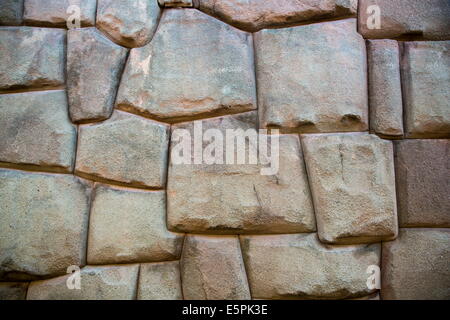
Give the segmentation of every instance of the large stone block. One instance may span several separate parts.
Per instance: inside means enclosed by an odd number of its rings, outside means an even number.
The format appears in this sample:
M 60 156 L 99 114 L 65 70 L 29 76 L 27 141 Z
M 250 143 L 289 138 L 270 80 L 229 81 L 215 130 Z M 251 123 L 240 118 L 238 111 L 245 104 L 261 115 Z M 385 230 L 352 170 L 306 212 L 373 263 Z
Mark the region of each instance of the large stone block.
M 367 271 L 368 267 L 373 265 L 378 266 L 380 262 L 380 244 L 349 246 L 332 246 L 321 244 L 318 239 L 316 234 L 292 234 L 294 235 L 250 236 L 241 236 L 242 252 L 249 278 L 250 288 L 253 298 L 266 299 L 341 299 L 363 297 L 375 292 L 367 286 L 368 275 Z
M 25 300 L 26 298 L 28 283 L 26 282 L 0 282 L 0 300 Z
M 395 157 L 399 219 L 400 227 L 450 227 L 450 186 L 449 179 L 450 157 L 450 140 L 405 140 L 396 142 L 395 147 Z
M 180 259 L 183 237 L 166 230 L 165 191 L 144 191 L 121 189 L 98 185 L 95 189 L 91 210 L 89 231 L 87 261 L 88 264 L 104 264 L 146 262 Z
M 450 138 L 450 41 L 435 42 L 405 42 L 404 46 L 402 62 L 402 69 L 403 89 L 405 116 L 405 131 L 409 138 Z
M 379 39 L 394 38 L 408 38 L 412 37 L 433 40 L 446 40 L 450 39 L 450 2 L 447 0 L 359 0 L 359 12 L 358 31 L 366 38 L 375 38 Z M 380 13 L 380 27 L 372 26 L 374 19 L 374 14 Z M 379 11 L 374 11 L 373 6 L 378 6 Z
M 224 21 L 238 28 L 251 32 L 255 32 L 265 28 L 284 27 L 315 19 L 328 18 L 334 15 L 336 9 L 335 0 L 305 0 L 301 1 L 291 0 L 267 0 L 263 1 L 257 0 L 199 0 L 199 10 Z
M 0 91 L 30 88 L 35 88 L 58 87 L 63 85 L 65 80 L 64 72 L 65 68 L 65 53 L 66 31 L 59 29 L 42 28 L 20 27 L 0 27 L 0 71 Z
M 146 45 L 152 38 L 158 24 L 161 13 L 161 10 L 156 0 L 98 0 L 97 15 L 97 27 L 117 43 L 127 47 L 140 47 Z
M 71 120 L 75 122 L 86 122 L 103 120 L 109 118 L 111 115 L 119 81 L 125 62 L 127 54 L 127 49 L 115 44 L 104 36 L 94 28 L 85 28 L 68 30 L 67 80 L 68 94 Z
M 374 135 L 364 134 L 322 134 L 318 135 L 302 135 L 306 164 L 313 197 L 319 236 L 324 243 L 351 244 L 377 242 L 395 239 L 398 231 L 393 150 L 392 142 L 381 139 Z
M 131 300 L 136 298 L 139 264 L 134 265 L 110 266 L 87 266 L 80 270 L 80 289 L 69 289 L 67 284 L 74 285 L 75 283 L 69 279 L 69 275 L 59 277 L 47 280 L 31 282 L 28 289 L 27 300 Z
M 158 29 L 151 42 L 144 47 L 131 50 L 130 55 L 121 83 L 116 104 L 118 108 L 168 122 L 174 122 L 182 120 L 214 115 L 234 113 L 256 109 L 256 95 L 251 34 L 240 31 L 196 10 L 169 9 L 164 11 Z
M 169 262 L 141 264 L 140 268 L 137 300 L 182 300 L 183 296 L 181 286 L 181 278 L 180 274 L 179 261 L 173 261 Z
M 403 114 L 402 93 L 400 71 L 400 63 L 399 46 L 396 40 L 371 40 L 367 41 L 368 57 L 368 72 L 369 92 L 370 114 L 370 122 L 371 130 L 381 136 L 386 137 L 394 138 L 403 136 Z
M 251 298 L 244 266 L 241 254 L 239 241 L 237 236 L 219 236 L 221 237 L 187 235 L 185 241 L 182 255 L 181 266 L 181 273 L 184 298 L 188 300 L 246 300 Z
M 267 175 L 262 175 L 262 168 L 270 167 L 260 161 L 256 164 L 250 164 L 249 156 L 258 144 L 255 128 L 257 120 L 256 111 L 239 115 L 235 115 L 201 121 L 196 123 L 179 124 L 172 127 L 171 157 L 169 168 L 167 193 L 168 197 L 168 225 L 170 230 L 183 232 L 225 234 L 256 233 L 279 233 L 314 232 L 316 228 L 313 208 L 300 143 L 297 135 L 279 135 L 279 150 L 273 149 L 272 168 L 279 170 Z M 213 130 L 219 134 L 217 140 L 224 143 L 214 151 L 223 153 L 220 161 L 211 162 L 205 157 L 200 164 L 195 164 L 194 152 L 188 157 L 192 164 L 179 164 L 173 160 L 178 156 L 183 142 L 178 139 L 181 132 L 185 130 L 192 139 L 199 139 L 204 148 L 204 155 L 208 154 L 207 150 L 213 144 L 207 143 L 207 134 Z M 255 133 L 255 142 L 250 144 L 246 143 L 243 150 L 239 150 L 238 139 L 232 140 L 229 130 L 234 131 L 251 132 Z M 266 146 L 271 151 L 274 142 L 268 139 L 268 144 L 262 143 L 258 148 L 261 153 Z M 236 160 L 238 156 L 245 156 L 245 164 L 238 164 Z M 226 153 L 231 153 L 235 161 L 229 164 Z M 202 129 L 196 129 L 196 125 L 201 125 Z M 205 141 L 201 141 L 204 133 Z M 279 153 L 275 158 L 275 151 Z M 274 163 L 278 161 L 278 168 Z
M 76 127 L 71 124 L 68 114 L 66 92 L 56 91 L 35 92 L 0 95 L 0 162 L 4 162 L 8 165 L 23 165 L 40 166 L 50 171 L 65 172 L 72 171 L 75 158 L 75 154 L 77 135 Z
M 255 44 L 257 67 L 258 91 L 261 127 L 281 128 L 283 132 L 293 132 L 308 133 L 329 132 L 368 131 L 368 110 L 366 52 L 364 40 L 356 31 L 355 19 L 343 20 L 290 28 L 263 30 L 255 34 Z
M 79 9 L 80 18 L 79 16 L 80 27 L 95 26 L 95 17 L 97 2 L 96 0 L 25 0 L 24 11 L 24 21 L 27 25 L 51 27 L 66 27 L 68 19 L 70 24 L 73 20 L 72 15 L 78 12 L 70 6 L 77 6 Z
M 76 174 L 103 181 L 107 181 L 144 188 L 161 188 L 165 185 L 168 147 L 169 138 L 168 126 L 122 112 L 116 111 L 110 119 L 102 123 L 80 126 L 77 155 L 75 169 Z
M 0 196 L 2 204 L 0 208 L 0 279 L 12 280 L 33 279 L 40 277 L 46 277 L 64 274 L 69 266 L 74 265 L 81 266 L 85 264 L 86 243 L 89 208 L 89 195 L 90 189 L 78 178 L 68 175 L 55 175 L 28 173 L 1 169 L 0 174 Z
M 450 229 L 400 229 L 399 237 L 396 241 L 383 243 L 382 252 L 382 281 L 381 296 L 383 300 L 389 300 L 393 299 L 404 300 L 450 300 Z
M 14 26 L 22 24 L 24 0 L 2 0 L 0 4 L 0 25 L 5 25 Z

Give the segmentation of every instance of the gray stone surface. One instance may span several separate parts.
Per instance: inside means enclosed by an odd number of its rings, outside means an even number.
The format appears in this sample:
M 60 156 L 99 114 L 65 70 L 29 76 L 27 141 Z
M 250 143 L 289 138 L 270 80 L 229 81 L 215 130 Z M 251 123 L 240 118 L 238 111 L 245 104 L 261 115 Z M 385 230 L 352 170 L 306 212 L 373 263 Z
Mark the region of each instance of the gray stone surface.
M 79 127 L 79 134 L 77 154 L 75 169 L 76 174 L 98 180 L 144 188 L 164 188 L 166 178 L 168 145 L 169 139 L 168 126 L 117 110 L 109 120 L 97 124 L 83 125 Z
M 338 244 L 352 244 L 378 242 L 392 240 L 397 236 L 398 230 L 393 151 L 392 142 L 381 139 L 374 135 L 358 134 L 333 134 L 303 135 L 302 139 L 307 169 L 313 197 L 319 237 L 322 242 Z
M 0 282 L 0 301 L 3 300 L 25 300 L 27 292 L 28 282 Z
M 187 235 L 185 241 L 182 255 L 181 266 L 181 273 L 184 298 L 188 300 L 246 300 L 251 299 L 244 264 L 242 258 L 238 236 L 207 236 Z
M 25 24 L 34 26 L 57 27 L 67 27 L 67 22 L 76 11 L 68 10 L 71 6 L 78 6 L 80 15 L 80 26 L 82 27 L 95 26 L 95 17 L 97 2 L 96 0 L 25 0 L 24 9 L 24 16 L 23 16 Z
M 266 299 L 341 299 L 361 297 L 371 294 L 374 290 L 368 289 L 367 284 L 368 275 L 366 271 L 370 265 L 380 265 L 380 244 L 349 246 L 331 246 L 320 243 L 316 234 L 292 234 L 294 235 L 250 236 L 241 236 L 242 253 L 245 263 L 253 298 Z
M 404 105 L 405 115 L 405 129 L 406 133 L 409 138 L 450 138 L 450 41 L 433 41 L 431 42 L 405 42 L 404 46 L 402 64 L 401 66 L 402 70 Z
M 180 261 L 170 261 L 172 262 L 155 263 L 141 264 L 140 267 L 138 291 L 137 300 L 183 300 L 179 262 Z
M 356 19 L 347 19 L 338 21 L 328 22 L 290 28 L 263 30 L 255 34 L 256 66 L 258 85 L 258 102 L 260 110 L 260 127 L 268 127 L 281 128 L 283 132 L 295 132 L 306 133 L 329 132 L 368 131 L 367 80 L 366 53 L 364 40 L 356 31 Z
M 70 115 L 73 122 L 88 122 L 104 120 L 110 117 L 112 112 L 117 89 L 122 71 L 125 64 L 127 53 L 126 49 L 117 45 L 105 37 L 96 28 L 84 28 L 68 30 L 67 80 L 68 94 L 70 110 Z
M 31 282 L 28 289 L 27 300 L 130 300 L 135 299 L 137 291 L 137 285 L 139 268 L 138 264 L 131 265 L 91 266 L 87 266 L 81 269 L 80 278 L 81 289 L 68 289 L 67 283 L 74 284 L 68 279 L 70 275 L 63 276 L 48 280 L 38 281 Z
M 157 0 L 160 6 L 163 7 L 169 7 L 167 8 L 174 7 L 193 7 L 196 0 Z
M 234 113 L 256 109 L 256 95 L 253 60 L 252 39 L 251 34 L 240 31 L 196 10 L 182 9 L 169 9 L 164 11 L 157 31 L 151 43 L 142 48 L 132 49 L 121 82 L 116 103 L 117 108 L 168 122 L 171 122 L 214 115 Z
M 234 142 L 234 150 L 229 150 L 233 145 L 226 143 L 227 130 L 250 130 L 256 127 L 256 111 L 242 114 L 205 120 L 201 122 L 204 134 L 213 129 L 222 133 L 225 148 L 221 163 L 207 164 L 207 159 L 196 165 L 194 156 L 188 158 L 192 164 L 182 164 L 174 163 L 174 157 L 180 154 L 181 141 L 175 137 L 174 131 L 187 130 L 192 138 L 196 133 L 193 123 L 180 124 L 172 126 L 171 161 L 169 168 L 167 192 L 168 198 L 168 226 L 170 230 L 181 232 L 223 234 L 258 233 L 279 233 L 312 232 L 316 231 L 314 213 L 298 135 L 284 135 L 279 138 L 279 168 L 273 175 L 262 175 L 262 168 L 269 168 L 264 164 L 249 164 L 249 151 L 256 149 L 246 146 L 245 152 L 246 164 L 237 164 L 236 157 L 233 164 L 227 164 L 226 153 L 231 151 L 233 155 L 239 155 L 240 151 Z M 210 143 L 203 143 L 205 150 Z M 267 150 L 271 150 L 271 143 Z
M 126 47 L 140 47 L 146 45 L 152 38 L 158 24 L 161 14 L 161 10 L 156 0 L 98 0 L 97 13 L 97 28 L 108 36 L 117 43 Z
M 72 125 L 68 116 L 66 92 L 61 90 L 53 91 L 34 92 L 0 95 L 0 162 L 5 162 L 12 165 L 23 165 L 40 166 L 50 171 L 65 172 L 71 172 L 74 164 L 77 135 L 76 127 Z
M 0 4 L 0 25 L 14 26 L 22 24 L 23 8 L 24 0 L 2 0 Z
M 386 300 L 396 299 L 403 300 L 450 300 L 450 229 L 400 229 L 399 237 L 396 241 L 383 243 L 382 252 L 382 278 L 381 299 Z
M 395 147 L 395 162 L 396 168 L 397 190 L 398 211 L 400 227 L 445 227 L 450 228 L 450 184 L 449 179 L 450 157 L 450 140 L 404 140 L 396 142 Z
M 450 40 L 450 2 L 447 0 L 399 0 L 395 1 L 391 0 L 359 0 L 359 17 L 358 28 L 360 33 L 366 38 L 375 38 L 379 39 L 394 38 L 408 38 L 412 37 L 431 40 Z M 379 29 L 369 29 L 368 20 L 373 15 L 373 11 L 367 9 L 376 4 L 380 8 L 381 20 L 381 24 Z
M 91 207 L 88 244 L 87 263 L 92 265 L 103 264 L 126 263 L 161 261 L 179 259 L 183 240 L 183 236 L 169 232 L 166 227 L 165 196 L 165 191 L 143 191 L 114 188 L 97 184 Z
M 0 91 L 29 88 L 33 88 L 58 87 L 63 85 L 65 81 L 64 71 L 65 69 L 65 53 L 66 31 L 58 29 L 22 27 L 0 27 L 0 71 Z
M 54 276 L 64 274 L 69 266 L 74 265 L 81 266 L 85 264 L 85 260 L 90 188 L 78 178 L 68 175 L 59 175 L 42 174 L 0 169 L 0 196 L 2 204 L 0 208 L 0 280 L 20 280 Z
M 368 57 L 368 71 L 369 93 L 370 115 L 370 123 L 371 131 L 381 136 L 394 138 L 403 136 L 403 114 L 402 93 L 400 71 L 400 65 L 399 46 L 396 40 L 372 40 L 367 41 Z

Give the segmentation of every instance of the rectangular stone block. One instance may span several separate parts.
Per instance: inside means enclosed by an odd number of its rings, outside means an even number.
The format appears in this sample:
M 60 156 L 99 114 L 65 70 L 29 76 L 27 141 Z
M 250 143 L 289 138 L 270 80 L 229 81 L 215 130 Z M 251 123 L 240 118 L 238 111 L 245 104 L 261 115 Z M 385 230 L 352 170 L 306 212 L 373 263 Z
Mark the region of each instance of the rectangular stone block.
M 403 39 L 413 38 L 433 40 L 450 40 L 450 2 L 447 0 L 359 0 L 359 7 L 358 30 L 365 38 L 375 39 L 398 38 Z M 379 20 L 379 25 L 373 24 Z
M 395 142 L 395 161 L 396 173 L 399 221 L 400 227 L 450 227 L 450 184 L 449 180 L 450 156 L 450 140 L 404 140 Z
M 17 27 L 0 27 L 0 71 L 0 91 L 35 88 L 59 87 L 63 85 L 65 81 L 66 30 L 47 28 Z
M 248 283 L 240 248 L 238 236 L 208 236 L 186 235 L 181 262 L 181 273 L 184 297 L 186 300 L 247 300 L 251 299 Z
M 138 263 L 133 265 L 109 266 L 87 266 L 81 269 L 80 276 L 80 289 L 73 288 L 69 290 L 68 283 L 73 287 L 76 283 L 68 278 L 71 274 L 47 280 L 37 281 L 31 282 L 28 289 L 27 300 L 132 300 L 136 298 L 139 267 Z
M 74 164 L 77 135 L 77 129 L 69 120 L 66 92 L 62 90 L 51 91 L 33 92 L 0 95 L 0 162 L 5 166 L 16 166 L 58 172 L 72 172 Z
M 370 123 L 371 131 L 381 136 L 389 138 L 399 138 L 403 136 L 403 114 L 402 93 L 400 71 L 400 61 L 399 46 L 396 40 L 372 40 L 367 41 L 368 57 L 369 105 L 370 103 Z
M 260 111 L 260 128 L 279 128 L 284 132 L 314 133 L 331 132 L 368 131 L 368 105 L 366 51 L 364 40 L 356 31 L 356 19 L 347 19 L 290 28 L 262 30 L 254 35 L 256 55 L 256 71 L 258 83 L 258 100 Z
M 382 279 L 381 298 L 384 300 L 450 300 L 450 229 L 400 229 L 399 238 L 392 242 L 384 242 L 382 249 Z
M 316 228 L 313 208 L 299 138 L 294 135 L 286 135 L 278 136 L 278 154 L 271 159 L 274 172 L 269 175 L 262 175 L 262 170 L 270 167 L 257 160 L 254 165 L 249 163 L 249 152 L 264 152 L 262 148 L 266 147 L 270 151 L 275 142 L 268 139 L 268 143 L 262 142 L 257 148 L 256 112 L 199 121 L 195 124 L 189 123 L 172 126 L 171 159 L 169 167 L 167 192 L 168 198 L 168 226 L 170 230 L 180 232 L 222 234 L 314 232 Z M 205 156 L 204 160 L 196 165 L 193 151 L 188 159 L 192 164 L 179 163 L 174 159 L 181 153 L 185 137 L 180 139 L 183 133 L 191 137 L 187 143 L 191 151 L 195 149 L 191 144 L 194 139 L 204 139 L 202 152 Z M 243 133 L 241 138 L 245 146 L 236 139 L 227 144 L 226 140 L 234 137 L 226 130 L 246 132 L 255 135 L 251 146 L 246 141 Z M 207 163 L 208 148 L 211 153 L 212 140 L 219 141 L 215 152 L 222 154 L 220 164 L 215 158 L 211 163 Z M 226 153 L 230 152 L 234 158 L 233 164 L 228 163 Z M 245 164 L 237 164 L 238 155 L 245 156 Z M 212 133 L 216 136 L 205 138 Z M 244 151 L 239 151 L 241 145 Z
M 380 266 L 380 244 L 349 246 L 331 246 L 320 243 L 316 234 L 293 234 L 287 235 L 241 236 L 241 242 L 242 250 L 253 298 L 264 299 L 342 299 L 363 297 L 375 292 L 375 289 L 369 289 L 367 285 L 368 275 L 367 270 L 369 266 Z
M 183 239 L 182 235 L 169 232 L 166 227 L 166 210 L 165 191 L 144 191 L 110 187 L 105 185 L 97 185 L 95 191 L 91 208 L 87 260 L 88 264 L 95 264 L 147 262 L 179 259 Z
M 330 134 L 302 135 L 305 157 L 314 203 L 319 237 L 322 242 L 338 244 L 353 244 L 386 241 L 395 239 L 398 231 L 393 150 L 392 142 L 380 139 L 376 135 L 363 134 Z
M 26 280 L 65 274 L 68 267 L 72 265 L 81 266 L 85 264 L 86 245 L 89 209 L 90 188 L 78 178 L 70 175 L 62 175 L 42 174 L 0 169 L 0 280 Z
M 405 42 L 403 52 L 402 62 L 401 66 L 402 70 L 403 89 L 405 118 L 405 129 L 407 137 L 412 138 L 450 138 L 450 41 L 435 41 L 433 42 Z

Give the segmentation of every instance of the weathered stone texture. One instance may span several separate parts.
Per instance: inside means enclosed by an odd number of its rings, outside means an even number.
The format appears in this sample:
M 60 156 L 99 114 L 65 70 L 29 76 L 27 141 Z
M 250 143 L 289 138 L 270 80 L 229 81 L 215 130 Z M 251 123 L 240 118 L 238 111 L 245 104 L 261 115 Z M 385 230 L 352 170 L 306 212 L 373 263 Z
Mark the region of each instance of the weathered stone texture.
M 28 88 L 34 88 L 57 87 L 63 85 L 65 80 L 64 72 L 65 68 L 65 51 L 66 31 L 58 29 L 23 27 L 0 27 L 0 71 L 0 91 Z
M 23 8 L 24 0 L 2 0 L 0 4 L 0 25 L 6 25 L 13 26 L 22 24 Z
M 26 282 L 0 282 L 0 301 L 3 300 L 25 300 L 27 292 L 28 283 Z
M 400 227 L 450 227 L 450 184 L 449 180 L 450 158 L 450 140 L 404 140 L 396 142 L 395 147 L 395 158 L 397 185 L 398 209 Z
M 241 241 L 243 256 L 248 274 L 251 292 L 254 298 L 271 299 L 341 299 L 367 296 L 375 291 L 367 288 L 367 281 L 368 275 L 366 271 L 369 265 L 380 265 L 380 244 L 349 246 L 329 246 L 320 243 L 316 234 L 297 234 L 295 235 L 249 236 L 241 236 Z
M 246 300 L 251 298 L 238 238 L 237 236 L 219 236 L 221 237 L 187 235 L 185 241 L 181 263 L 181 272 L 184 298 L 190 300 Z
M 169 9 L 164 11 L 157 31 L 151 43 L 144 47 L 131 50 L 130 55 L 121 83 L 116 104 L 120 109 L 171 122 L 210 115 L 234 113 L 256 109 L 256 94 L 253 64 L 252 35 L 247 33 L 240 31 L 196 10 Z
M 161 10 L 156 0 L 98 0 L 97 15 L 97 27 L 118 44 L 128 47 L 140 47 L 146 45 L 151 39 L 157 27 L 161 13 Z
M 137 296 L 138 300 L 182 300 L 183 298 L 180 279 L 181 279 L 180 273 L 179 262 L 177 261 L 170 262 L 158 263 L 141 264 L 139 276 L 138 294 Z
M 75 12 L 74 10 L 69 10 L 71 6 L 78 6 L 80 15 L 80 26 L 84 27 L 93 26 L 95 25 L 95 17 L 97 1 L 95 0 L 25 0 L 24 11 L 24 21 L 27 25 L 51 27 L 67 27 L 67 22 Z
M 160 6 L 163 7 L 193 7 L 195 1 L 200 1 L 198 0 L 157 0 Z
M 450 39 L 450 1 L 444 0 L 359 0 L 359 14 L 358 31 L 366 38 L 375 38 L 379 39 L 392 38 L 404 38 L 413 37 L 431 40 L 446 40 Z M 374 14 L 374 10 L 368 10 L 372 5 L 377 5 L 380 10 L 380 28 L 369 28 Z
M 367 41 L 368 57 L 368 75 L 369 89 L 370 119 L 371 131 L 385 137 L 402 137 L 403 133 L 403 111 L 401 82 L 399 61 L 400 63 L 399 46 L 396 40 L 371 40 Z
M 393 240 L 397 235 L 398 228 L 395 189 L 395 180 L 393 150 L 392 142 L 381 139 L 374 135 L 364 134 L 322 134 L 318 135 L 302 135 L 306 164 L 313 197 L 319 236 L 324 243 L 347 244 L 378 242 L 382 240 Z
M 2 204 L 0 208 L 0 279 L 12 280 L 33 279 L 39 277 L 46 277 L 64 274 L 69 266 L 74 265 L 81 266 L 85 264 L 86 241 L 89 209 L 89 188 L 77 178 L 69 175 L 54 175 L 29 173 L 0 169 L 0 196 Z
M 197 134 L 192 123 L 173 125 L 171 148 L 171 162 L 169 166 L 168 187 L 168 225 L 170 230 L 184 232 L 222 234 L 255 233 L 278 233 L 315 232 L 315 220 L 303 158 L 298 136 L 284 135 L 279 137 L 279 170 L 272 175 L 262 175 L 261 169 L 270 166 L 261 164 L 249 164 L 248 158 L 250 146 L 246 146 L 245 152 L 247 160 L 246 164 L 233 164 L 226 164 L 226 149 L 223 155 L 221 164 L 194 164 L 195 157 L 188 157 L 192 164 L 174 164 L 174 156 L 179 156 L 181 141 L 175 138 L 174 131 L 185 130 L 193 137 Z M 256 111 L 239 115 L 228 116 L 201 121 L 203 132 L 214 129 L 223 135 L 224 146 L 228 149 L 231 144 L 226 144 L 226 130 L 250 130 L 255 128 L 257 118 Z M 233 155 L 238 155 L 238 150 L 235 145 Z M 272 142 L 269 138 L 269 151 Z M 210 144 L 205 142 L 204 147 Z
M 81 269 L 81 280 L 80 278 L 81 289 L 68 289 L 67 283 L 69 275 L 63 276 L 48 280 L 31 282 L 28 289 L 27 300 L 130 300 L 135 299 L 136 295 L 139 265 L 133 265 L 111 266 L 87 266 Z M 69 280 L 72 285 L 73 283 Z
M 168 126 L 127 113 L 116 111 L 110 119 L 102 123 L 80 126 L 75 172 L 82 176 L 88 176 L 95 179 L 112 181 L 116 183 L 145 188 L 161 188 L 165 185 L 168 147 L 169 138 L 168 133 Z
M 67 172 L 72 170 L 75 156 L 76 140 L 76 128 L 71 123 L 68 116 L 66 92 L 58 91 L 35 92 L 0 95 L 0 162 L 23 165 L 38 165 L 53 171 L 62 171 Z
M 450 300 L 450 229 L 400 229 L 399 237 L 396 241 L 383 243 L 382 252 L 382 281 L 381 296 L 383 300 L 399 299 L 402 300 Z
M 402 66 L 403 92 L 406 117 L 405 122 L 407 137 L 414 138 L 450 138 L 450 41 L 434 42 L 405 42 L 403 51 Z
M 165 201 L 165 191 L 153 191 L 153 192 L 113 188 L 99 184 L 95 189 L 90 218 L 87 261 L 88 264 L 105 264 L 161 261 L 179 259 L 181 252 L 183 237 L 166 230 Z
M 258 90 L 261 126 L 281 128 L 285 132 L 298 132 L 302 133 L 364 131 L 368 130 L 368 120 L 366 64 L 366 53 L 364 40 L 356 31 L 355 19 L 342 20 L 292 28 L 263 30 L 255 34 L 255 44 L 257 67 Z
M 68 92 L 71 119 L 75 122 L 85 122 L 103 120 L 109 118 L 111 115 L 119 81 L 127 55 L 127 50 L 112 42 L 94 28 L 85 28 L 68 30 L 67 80 Z

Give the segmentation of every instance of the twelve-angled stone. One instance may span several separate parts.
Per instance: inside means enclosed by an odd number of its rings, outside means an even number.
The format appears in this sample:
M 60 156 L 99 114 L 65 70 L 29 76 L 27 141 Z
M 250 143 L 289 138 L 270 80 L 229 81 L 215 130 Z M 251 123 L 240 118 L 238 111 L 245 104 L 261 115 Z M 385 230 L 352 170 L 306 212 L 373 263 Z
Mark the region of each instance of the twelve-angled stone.
M 364 131 L 368 130 L 368 120 L 366 62 L 366 53 L 364 40 L 356 31 L 356 19 L 348 19 L 290 28 L 263 30 L 255 34 L 255 44 L 257 67 L 258 90 L 261 127 L 281 128 L 283 132 L 294 132 L 307 133 L 330 132 Z
M 73 29 L 68 31 L 67 80 L 70 115 L 73 122 L 85 122 L 103 120 L 110 117 L 113 109 L 114 100 L 118 85 L 120 76 L 124 66 L 127 53 L 126 49 L 117 45 L 107 38 L 94 28 L 85 28 L 81 29 Z
M 151 39 L 156 29 L 161 14 L 161 10 L 156 0 L 98 0 L 97 13 L 97 20 L 96 27 L 106 34 L 118 44 L 128 47 L 140 47 L 146 45 Z
M 0 207 L 0 279 L 16 279 L 21 280 L 65 274 L 68 267 L 72 265 L 81 266 L 85 264 L 86 243 L 89 208 L 89 189 L 79 178 L 69 175 L 56 175 L 28 173 L 1 169 L 0 174 L 0 196 L 2 205 Z
M 183 237 L 168 231 L 166 227 L 165 196 L 165 191 L 145 191 L 122 189 L 99 185 L 95 190 L 95 194 L 91 208 L 89 232 L 87 263 L 92 264 L 125 263 L 161 261 L 179 259 Z
M 63 86 L 65 79 L 64 73 L 65 67 L 65 53 L 66 31 L 59 29 L 42 28 L 20 27 L 0 27 L 0 91 L 5 90 L 53 87 Z
M 238 30 L 230 26 L 196 10 L 180 9 L 170 9 L 164 11 L 157 31 L 151 43 L 144 47 L 131 50 L 130 55 L 121 83 L 116 104 L 120 109 L 171 122 L 210 115 L 234 113 L 256 109 L 256 94 L 253 64 L 252 35 Z
M 74 163 L 77 134 L 76 128 L 70 121 L 68 114 L 66 91 L 54 91 L 32 92 L 0 95 L 0 162 L 5 162 L 9 164 L 29 165 L 45 167 L 52 171 L 72 171 Z
M 343 244 L 369 243 L 392 240 L 397 236 L 398 231 L 393 150 L 392 142 L 381 139 L 374 135 L 364 134 L 318 134 L 302 136 L 306 163 L 313 197 L 318 229 L 318 234 L 321 241 L 326 243 Z
M 79 175 L 101 180 L 145 188 L 161 188 L 165 185 L 168 147 L 169 138 L 168 133 L 168 126 L 124 112 L 116 111 L 110 119 L 102 123 L 80 126 L 75 171 Z
M 404 45 L 402 64 L 403 91 L 405 110 L 405 130 L 408 137 L 413 138 L 450 138 L 450 52 L 450 41 L 434 41 L 430 42 L 405 42 Z
M 252 297 L 262 299 L 286 299 L 290 298 L 323 299 L 341 299 L 367 296 L 375 291 L 367 286 L 368 275 L 366 271 L 369 266 L 378 266 L 380 262 L 380 244 L 349 246 L 331 246 L 322 244 L 318 239 L 316 234 L 292 234 L 294 235 L 250 236 L 241 236 L 242 252 L 248 274 Z
M 226 130 L 248 132 L 254 131 L 256 144 L 256 112 L 244 113 L 196 122 L 196 125 L 201 124 L 203 131 L 196 132 L 194 123 L 174 125 L 172 129 L 171 156 L 168 180 L 168 225 L 170 230 L 180 232 L 226 234 L 255 233 L 278 233 L 315 232 L 315 220 L 303 158 L 298 136 L 284 135 L 279 138 L 279 158 L 273 157 L 271 175 L 263 175 L 261 169 L 270 167 L 264 164 L 249 164 L 249 154 L 256 149 L 246 145 L 244 151 L 239 151 L 237 139 L 226 142 L 231 136 Z M 184 142 L 179 140 L 179 134 L 186 133 L 193 139 L 202 139 L 202 134 L 206 135 L 212 131 L 218 132 L 217 141 L 223 140 L 222 145 L 215 150 L 222 153 L 221 160 L 208 163 L 206 156 L 200 164 L 195 164 L 194 153 L 189 158 L 192 164 L 181 164 L 175 161 Z M 269 147 L 265 142 L 258 148 L 262 152 L 261 146 L 271 150 L 273 142 L 268 138 Z M 245 164 L 237 164 L 237 156 L 245 155 L 246 159 Z M 212 143 L 206 143 L 206 137 L 203 145 L 205 157 Z M 233 164 L 228 162 L 226 153 L 231 153 L 234 158 Z M 194 145 L 190 149 L 194 151 Z M 278 160 L 278 166 L 274 165 Z

